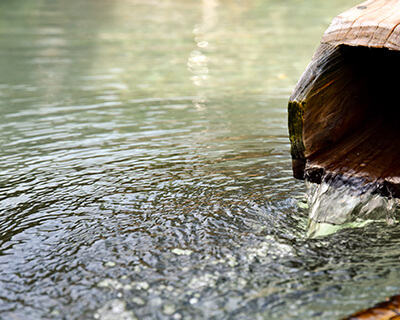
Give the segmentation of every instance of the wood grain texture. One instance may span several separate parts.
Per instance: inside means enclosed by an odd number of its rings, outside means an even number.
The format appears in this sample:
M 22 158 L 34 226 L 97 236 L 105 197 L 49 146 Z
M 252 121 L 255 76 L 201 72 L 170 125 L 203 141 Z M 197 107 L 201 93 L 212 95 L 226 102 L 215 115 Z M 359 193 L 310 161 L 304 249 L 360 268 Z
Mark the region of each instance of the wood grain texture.
M 398 97 L 400 82 L 400 0 L 375 0 L 362 3 L 335 18 L 323 37 L 320 44 L 307 68 L 293 90 L 289 103 L 289 133 L 294 177 L 318 182 L 340 178 L 345 181 L 360 185 L 360 189 L 367 190 L 366 185 L 374 192 L 387 196 L 400 197 L 400 101 Z
M 323 43 L 328 43 L 334 45 L 364 46 L 378 48 L 386 48 L 396 50 L 400 50 L 399 36 L 400 38 L 400 1 L 396 0 L 371 0 L 360 4 L 334 18 L 331 24 L 325 33 L 321 41 Z
M 375 306 L 358 312 L 350 316 L 343 319 L 344 320 L 400 320 L 400 297 L 399 295 L 393 296 L 389 298 L 385 301 L 375 305 Z

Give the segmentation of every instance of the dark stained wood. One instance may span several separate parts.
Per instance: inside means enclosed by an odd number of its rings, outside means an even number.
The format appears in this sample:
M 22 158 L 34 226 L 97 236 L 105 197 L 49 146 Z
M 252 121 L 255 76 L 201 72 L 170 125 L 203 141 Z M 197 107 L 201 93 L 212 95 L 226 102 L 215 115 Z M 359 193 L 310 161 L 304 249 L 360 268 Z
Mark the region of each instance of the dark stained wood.
M 371 308 L 360 311 L 342 320 L 400 320 L 400 294 L 387 299 L 387 301 L 378 304 Z
M 400 0 L 376 0 L 365 2 L 336 17 L 326 32 L 311 62 L 294 89 L 289 101 L 289 131 L 294 177 L 319 183 L 323 180 L 338 178 L 354 183 L 360 184 L 360 188 L 367 186 L 374 192 L 387 196 L 400 197 L 400 50 L 400 8 Z

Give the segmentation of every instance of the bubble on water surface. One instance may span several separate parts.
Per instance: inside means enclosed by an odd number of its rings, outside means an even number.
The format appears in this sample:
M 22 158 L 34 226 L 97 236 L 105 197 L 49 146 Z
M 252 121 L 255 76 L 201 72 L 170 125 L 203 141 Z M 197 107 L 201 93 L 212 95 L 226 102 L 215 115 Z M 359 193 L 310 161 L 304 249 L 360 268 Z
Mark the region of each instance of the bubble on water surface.
M 109 301 L 94 314 L 94 318 L 97 320 L 136 320 L 138 319 L 134 314 L 132 311 L 128 311 L 126 308 L 126 303 L 123 301 L 116 299 Z

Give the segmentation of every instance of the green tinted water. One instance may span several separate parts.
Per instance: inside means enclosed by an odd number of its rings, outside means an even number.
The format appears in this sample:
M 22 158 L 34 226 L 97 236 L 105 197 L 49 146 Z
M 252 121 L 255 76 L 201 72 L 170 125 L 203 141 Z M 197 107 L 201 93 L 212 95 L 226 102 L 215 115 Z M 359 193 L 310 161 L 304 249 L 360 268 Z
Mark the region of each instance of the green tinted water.
M 356 3 L 347 1 L 216 1 L 149 1 L 131 0 L 95 1 L 5 0 L 0 3 L 0 187 L 0 313 L 6 319 L 335 319 L 399 291 L 400 259 L 400 231 L 396 225 L 373 223 L 361 228 L 344 230 L 320 239 L 306 239 L 307 210 L 297 206 L 305 193 L 305 185 L 291 177 L 286 107 L 290 92 L 305 68 L 331 18 Z

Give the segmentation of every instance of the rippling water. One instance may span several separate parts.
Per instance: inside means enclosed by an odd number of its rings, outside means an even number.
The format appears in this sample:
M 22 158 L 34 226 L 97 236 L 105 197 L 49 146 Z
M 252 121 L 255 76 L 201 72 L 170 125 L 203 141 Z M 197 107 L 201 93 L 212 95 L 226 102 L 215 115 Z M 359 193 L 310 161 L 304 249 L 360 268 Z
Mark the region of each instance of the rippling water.
M 286 106 L 291 90 L 308 62 L 331 18 L 354 4 L 343 0 L 326 3 L 315 1 L 146 1 L 135 0 L 95 1 L 5 0 L 0 3 L 0 185 L 0 318 L 8 319 L 336 319 L 400 291 L 400 231 L 398 226 L 377 222 L 355 229 L 345 229 L 323 238 L 311 239 L 306 238 L 307 212 L 302 205 L 306 189 L 303 183 L 292 179 L 287 132 Z

